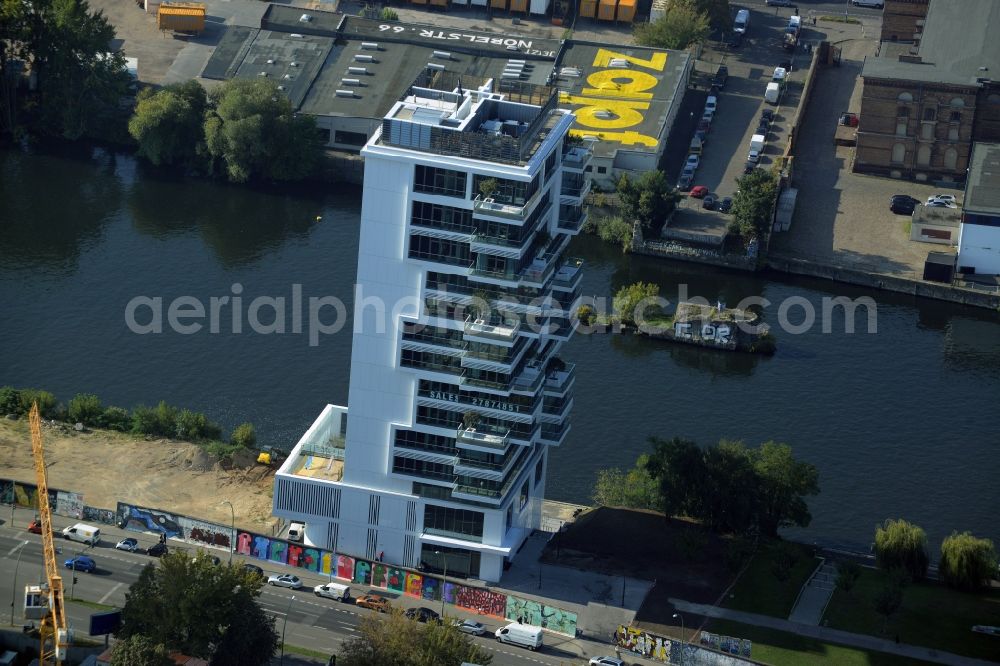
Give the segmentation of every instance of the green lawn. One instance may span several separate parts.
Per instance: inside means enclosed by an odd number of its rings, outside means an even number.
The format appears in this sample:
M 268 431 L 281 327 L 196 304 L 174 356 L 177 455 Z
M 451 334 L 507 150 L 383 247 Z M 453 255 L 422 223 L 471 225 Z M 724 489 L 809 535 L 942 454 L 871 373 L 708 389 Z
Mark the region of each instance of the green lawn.
M 903 608 L 889 620 L 885 635 L 894 637 L 898 634 L 901 642 L 930 647 L 975 658 L 995 660 L 1000 653 L 1000 639 L 970 631 L 973 625 L 1000 625 L 1000 589 L 977 593 L 963 593 L 937 583 L 925 582 L 906 586 L 903 595 Z M 853 632 L 882 636 L 883 618 L 873 610 L 872 599 L 884 584 L 885 574 L 879 570 L 865 569 L 854 589 L 849 594 L 836 590 L 823 619 L 832 627 Z
M 117 607 L 114 606 L 103 604 L 96 602 L 78 598 L 72 599 L 67 598 L 65 602 L 81 605 L 100 611 L 108 611 L 113 610 Z
M 284 651 L 287 654 L 295 654 L 300 656 L 317 660 L 324 663 L 328 660 L 330 655 L 326 653 L 311 649 L 293 645 L 285 644 Z
M 813 665 L 858 666 L 902 666 L 926 663 L 878 652 L 872 652 L 831 643 L 827 643 L 794 634 L 722 620 L 711 620 L 707 630 L 719 634 L 751 640 L 753 644 L 751 658 L 757 661 L 780 666 L 809 666 Z
M 773 542 L 762 542 L 750 564 L 723 602 L 723 606 L 736 610 L 762 614 L 787 619 L 801 588 L 818 565 L 820 561 L 812 556 L 811 548 L 797 543 L 777 541 Z M 781 547 L 791 548 L 798 555 L 787 580 L 781 581 L 776 578 L 772 570 L 775 555 Z

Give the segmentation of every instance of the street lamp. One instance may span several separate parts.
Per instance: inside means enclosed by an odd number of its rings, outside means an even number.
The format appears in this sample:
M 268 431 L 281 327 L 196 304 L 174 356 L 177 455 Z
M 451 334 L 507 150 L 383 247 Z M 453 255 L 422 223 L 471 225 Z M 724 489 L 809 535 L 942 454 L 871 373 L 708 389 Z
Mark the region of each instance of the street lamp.
M 441 609 L 442 607 L 441 615 L 443 620 L 445 609 L 445 588 L 447 580 L 447 553 L 435 550 L 435 555 L 440 555 L 443 559 L 443 580 L 441 590 Z
M 682 665 L 684 661 L 686 641 L 684 625 L 683 616 L 675 612 L 672 617 L 680 620 L 682 630 L 681 639 L 682 645 L 680 662 Z
M 235 547 L 235 514 L 233 504 L 227 500 L 220 503 L 223 504 L 228 505 L 231 510 L 231 528 L 229 550 L 230 550 L 229 559 L 229 563 L 232 564 L 232 558 Z
M 296 597 L 293 595 L 290 599 L 288 604 L 283 622 L 283 625 L 281 641 L 281 649 L 279 663 L 283 665 L 283 660 L 285 645 L 285 633 L 287 626 L 288 615 L 289 615 L 291 606 L 294 601 Z
M 16 592 L 16 581 L 20 558 L 24 550 L 24 547 L 29 543 L 26 539 L 18 548 L 18 555 L 15 566 L 14 577 L 12 582 L 11 605 L 11 613 L 10 626 L 13 627 L 14 623 L 15 596 Z

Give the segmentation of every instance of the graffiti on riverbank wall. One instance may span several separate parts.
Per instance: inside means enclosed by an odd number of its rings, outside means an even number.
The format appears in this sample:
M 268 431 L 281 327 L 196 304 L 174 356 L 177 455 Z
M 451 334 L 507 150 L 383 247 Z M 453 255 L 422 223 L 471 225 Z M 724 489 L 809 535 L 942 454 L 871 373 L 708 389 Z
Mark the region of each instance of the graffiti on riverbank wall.
M 575 635 L 577 624 L 577 614 L 530 600 L 509 595 L 506 599 L 506 607 L 504 617 L 510 621 L 521 621 L 527 624 L 543 627 L 564 634 Z
M 71 517 L 79 520 L 83 518 L 83 510 L 84 504 L 82 494 L 63 491 L 56 491 L 57 497 L 54 512 L 58 515 Z
M 730 654 L 743 657 L 750 658 L 752 647 L 752 641 L 745 639 L 741 639 L 728 636 L 714 634 L 702 631 L 700 635 L 699 641 L 701 645 Z
M 83 514 L 82 519 L 87 522 L 114 525 L 116 521 L 116 516 L 115 511 L 109 509 L 105 509 L 87 506 L 83 506 Z
M 14 504 L 19 507 L 26 508 L 37 507 L 37 486 L 34 484 L 24 483 L 7 479 L 0 479 L 0 500 L 4 504 Z M 58 491 L 50 488 L 49 491 L 49 504 L 56 513 Z
M 752 644 L 749 640 L 701 632 L 699 639 L 701 646 L 694 644 L 685 644 L 670 638 L 659 636 L 636 628 L 620 626 L 615 634 L 615 642 L 621 650 L 671 664 L 701 664 L 719 666 L 730 666 L 747 663 L 751 656 Z
M 636 628 L 620 626 L 615 634 L 615 641 L 619 648 L 636 654 L 668 663 L 672 663 L 671 657 L 675 650 L 674 646 L 676 642 L 669 639 L 646 632 Z

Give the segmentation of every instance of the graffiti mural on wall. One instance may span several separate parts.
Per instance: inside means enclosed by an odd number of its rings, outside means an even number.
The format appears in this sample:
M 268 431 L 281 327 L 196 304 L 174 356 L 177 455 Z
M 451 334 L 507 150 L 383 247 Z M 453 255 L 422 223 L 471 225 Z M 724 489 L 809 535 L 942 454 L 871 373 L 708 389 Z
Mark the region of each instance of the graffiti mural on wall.
M 127 529 L 132 531 L 151 532 L 165 535 L 169 538 L 185 536 L 177 517 L 173 514 L 119 502 L 117 506 L 117 523 L 123 529 Z
M 354 575 L 355 569 L 355 563 L 354 559 L 346 555 L 336 555 L 336 571 L 335 576 L 342 579 L 357 582 Z
M 82 513 L 82 520 L 89 522 L 93 522 L 112 525 L 116 523 L 116 516 L 115 511 L 108 509 L 103 509 L 84 505 Z
M 405 594 L 416 597 L 422 598 L 423 594 L 423 577 L 419 574 L 411 572 L 406 574 L 405 581 Z
M 545 628 L 560 633 L 575 636 L 577 628 L 577 614 L 531 600 L 523 599 L 513 596 L 507 596 L 506 607 L 504 618 L 513 622 L 520 620 L 524 623 Z
M 368 562 L 361 560 L 355 561 L 353 582 L 368 585 L 372 585 L 373 576 L 372 565 Z
M 59 515 L 80 519 L 83 517 L 83 511 L 84 503 L 82 494 L 63 491 L 56 491 L 57 497 L 55 507 L 55 513 Z
M 441 589 L 440 588 L 440 580 L 433 578 L 425 577 L 422 582 L 422 597 L 427 600 L 440 600 Z
M 178 521 L 184 531 L 186 540 L 193 542 L 228 549 L 230 548 L 231 531 L 229 527 L 223 527 L 210 523 L 204 522 L 181 516 Z
M 458 586 L 456 597 L 456 605 L 479 613 L 496 617 L 504 617 L 507 603 L 507 595 L 482 588 L 475 588 L 463 586 Z
M 741 656 L 748 658 L 751 656 L 752 644 L 750 640 L 715 634 L 703 631 L 700 635 L 699 642 L 703 645 L 732 655 Z
M 619 648 L 643 656 L 665 662 L 670 662 L 672 653 L 679 650 L 674 649 L 675 642 L 663 637 L 648 633 L 635 628 L 620 626 L 615 633 L 615 641 Z
M 0 481 L 0 497 L 5 504 L 15 503 L 18 507 L 37 507 L 37 498 L 36 500 L 37 489 L 36 485 L 4 479 Z M 57 507 L 57 490 L 49 489 L 49 502 L 51 507 Z

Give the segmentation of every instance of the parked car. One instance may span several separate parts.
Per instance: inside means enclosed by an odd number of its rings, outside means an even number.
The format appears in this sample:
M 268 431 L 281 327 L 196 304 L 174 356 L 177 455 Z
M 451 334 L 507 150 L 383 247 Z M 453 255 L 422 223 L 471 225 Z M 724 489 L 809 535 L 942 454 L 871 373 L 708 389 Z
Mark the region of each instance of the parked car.
M 754 134 L 764 135 L 766 137 L 769 132 L 770 128 L 770 124 L 767 120 L 761 119 Z
M 146 551 L 147 555 L 155 557 L 160 557 L 166 554 L 168 551 L 167 545 L 162 543 L 158 543 L 148 547 Z
M 91 573 L 96 569 L 96 563 L 90 556 L 78 555 L 65 561 L 65 565 L 67 569 L 71 569 L 75 571 L 81 571 Z
M 483 636 L 486 632 L 486 627 L 481 623 L 470 620 L 453 619 L 453 624 L 460 632 L 477 636 Z
M 707 119 L 703 117 L 699 121 L 697 127 L 697 131 L 709 132 L 711 127 L 711 119 Z
M 852 0 L 852 4 L 857 7 L 865 7 L 876 8 L 880 9 L 884 8 L 884 0 Z
M 763 109 L 761 112 L 760 117 L 762 121 L 765 121 L 769 124 L 773 122 L 775 115 L 774 110 L 770 109 Z
M 700 164 L 700 157 L 696 154 L 692 154 L 687 157 L 684 168 L 685 171 L 689 169 L 693 172 L 697 169 Z
M 792 72 L 792 60 L 786 60 L 779 63 L 778 67 L 785 69 L 788 74 Z
M 261 577 L 264 577 L 264 572 L 262 568 L 258 566 L 244 562 L 243 566 L 244 570 L 250 573 L 255 574 Z
M 766 6 L 783 7 L 790 7 L 794 6 L 792 0 L 765 0 Z
M 705 196 L 702 204 L 703 209 L 714 210 L 716 205 L 717 199 L 714 195 L 710 194 Z
M 728 78 L 728 66 L 720 66 L 712 82 L 712 87 L 720 90 L 724 88 Z
M 760 161 L 760 151 L 756 150 L 749 150 L 747 161 L 756 164 Z
M 405 610 L 405 616 L 409 619 L 414 619 L 420 622 L 440 622 L 440 615 L 432 609 L 425 607 L 418 607 Z
M 117 543 L 115 547 L 116 549 L 134 553 L 139 547 L 138 541 L 133 538 L 126 538 L 121 540 Z
M 329 583 L 318 585 L 314 587 L 314 595 L 345 602 L 351 599 L 350 587 L 339 583 L 329 582 Z
M 707 143 L 708 131 L 700 129 L 694 133 L 694 138 L 698 139 L 702 143 L 703 147 Z
M 600 656 L 591 658 L 588 663 L 588 666 L 626 666 L 626 663 L 622 659 L 611 656 Z
M 757 166 L 756 162 L 750 161 L 749 160 L 745 163 L 744 170 L 744 174 L 748 174 L 752 172 Z
M 718 98 L 714 95 L 708 97 L 705 104 L 704 110 L 705 114 L 710 112 L 713 116 L 717 109 L 718 102 Z
M 907 215 L 912 215 L 917 205 L 920 205 L 920 201 L 908 195 L 894 195 L 890 200 L 890 209 L 892 213 Z
M 703 185 L 698 185 L 691 188 L 689 196 L 695 198 L 701 198 L 708 194 L 709 194 L 709 188 Z
M 730 212 L 732 207 L 733 201 L 732 197 L 723 197 L 719 202 L 717 208 L 721 212 L 726 213 Z
M 269 585 L 281 587 L 284 587 L 295 590 L 302 588 L 302 582 L 297 576 L 289 574 L 277 574 L 269 577 L 267 581 Z
M 743 41 L 743 33 L 734 32 L 727 43 L 730 48 L 737 49 L 742 47 Z
M 364 608 L 366 608 L 380 612 L 389 612 L 392 607 L 387 598 L 371 594 L 366 594 L 357 598 L 355 605 Z
M 678 190 L 683 192 L 691 190 L 691 183 L 693 179 L 693 174 L 687 173 L 683 173 L 679 178 L 676 186 Z
M 42 525 L 40 519 L 36 518 L 27 526 L 27 531 L 31 533 L 41 535 L 42 533 Z
M 949 207 L 957 207 L 957 199 L 954 195 L 948 194 L 936 194 L 927 198 L 927 205 L 931 205 L 933 203 L 941 203 Z

